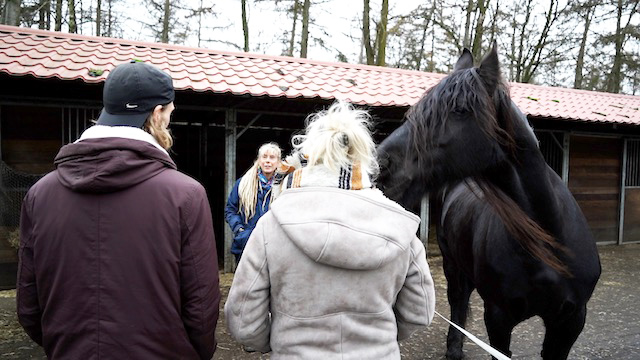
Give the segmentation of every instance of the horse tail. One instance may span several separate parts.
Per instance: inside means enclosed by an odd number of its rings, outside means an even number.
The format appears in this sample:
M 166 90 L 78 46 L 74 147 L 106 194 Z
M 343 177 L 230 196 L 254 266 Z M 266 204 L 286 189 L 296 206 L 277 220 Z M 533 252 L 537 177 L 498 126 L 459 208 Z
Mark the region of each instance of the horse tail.
M 529 216 L 525 213 L 519 205 L 502 191 L 488 182 L 481 179 L 476 179 L 478 186 L 483 193 L 487 201 L 494 209 L 504 224 L 507 230 L 530 255 L 538 259 L 559 273 L 568 278 L 572 278 L 573 276 L 567 266 L 558 257 L 552 249 L 557 250 L 565 254 L 569 254 L 568 249 L 561 244 L 551 235 Z

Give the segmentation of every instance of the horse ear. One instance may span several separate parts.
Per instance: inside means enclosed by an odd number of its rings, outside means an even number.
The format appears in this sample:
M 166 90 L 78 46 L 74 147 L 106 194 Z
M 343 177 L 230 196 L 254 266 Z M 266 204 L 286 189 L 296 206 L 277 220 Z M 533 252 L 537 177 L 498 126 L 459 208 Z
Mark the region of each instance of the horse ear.
M 473 67 L 473 58 L 471 52 L 465 47 L 463 50 L 463 52 L 454 67 L 454 72 L 459 70 L 466 69 Z
M 478 69 L 479 74 L 482 79 L 489 94 L 493 94 L 498 84 L 501 79 L 500 66 L 497 51 L 497 44 L 494 40 L 493 46 L 489 53 L 484 57 Z

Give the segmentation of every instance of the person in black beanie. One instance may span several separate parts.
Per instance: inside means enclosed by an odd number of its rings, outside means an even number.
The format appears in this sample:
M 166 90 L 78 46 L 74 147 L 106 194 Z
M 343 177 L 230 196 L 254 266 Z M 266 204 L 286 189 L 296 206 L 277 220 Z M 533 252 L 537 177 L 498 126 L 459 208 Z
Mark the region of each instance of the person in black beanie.
M 216 348 L 215 333 L 220 298 L 217 257 L 210 209 L 205 190 L 197 181 L 179 172 L 167 151 L 172 146 L 172 137 L 168 129 L 175 95 L 171 76 L 152 66 L 136 61 L 115 67 L 106 80 L 103 93 L 104 107 L 95 125 L 87 129 L 77 142 L 62 147 L 55 159 L 56 170 L 46 175 L 31 188 L 24 199 L 20 227 L 19 266 L 17 284 L 17 309 L 19 321 L 29 336 L 44 349 L 48 359 L 211 359 Z

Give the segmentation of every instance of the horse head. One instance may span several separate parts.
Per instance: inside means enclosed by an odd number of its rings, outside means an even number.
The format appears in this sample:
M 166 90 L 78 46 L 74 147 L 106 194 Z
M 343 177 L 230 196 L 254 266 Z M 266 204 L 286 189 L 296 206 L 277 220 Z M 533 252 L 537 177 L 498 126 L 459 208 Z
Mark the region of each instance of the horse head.
M 477 67 L 473 67 L 472 54 L 465 48 L 456 64 L 453 72 L 428 91 L 406 114 L 406 121 L 380 144 L 378 151 L 380 170 L 378 184 L 389 197 L 408 207 L 425 192 L 439 187 L 447 183 L 483 173 L 486 169 L 496 166 L 511 156 L 514 145 L 511 135 L 511 121 L 507 118 L 512 112 L 505 109 L 509 96 L 501 77 L 496 45 Z

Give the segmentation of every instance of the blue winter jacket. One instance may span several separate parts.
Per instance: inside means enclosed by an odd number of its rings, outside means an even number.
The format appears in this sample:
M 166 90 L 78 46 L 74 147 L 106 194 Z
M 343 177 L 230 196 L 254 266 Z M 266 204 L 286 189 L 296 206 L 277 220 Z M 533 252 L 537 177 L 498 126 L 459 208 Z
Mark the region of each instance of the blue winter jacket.
M 268 211 L 270 202 L 271 192 L 260 188 L 257 195 L 257 202 L 254 216 L 247 221 L 243 213 L 240 212 L 240 202 L 238 190 L 241 178 L 236 181 L 228 199 L 225 209 L 225 220 L 229 225 L 234 235 L 234 239 L 231 248 L 231 253 L 238 255 L 242 253 L 248 240 L 260 217 Z M 245 230 L 239 231 L 240 227 Z

